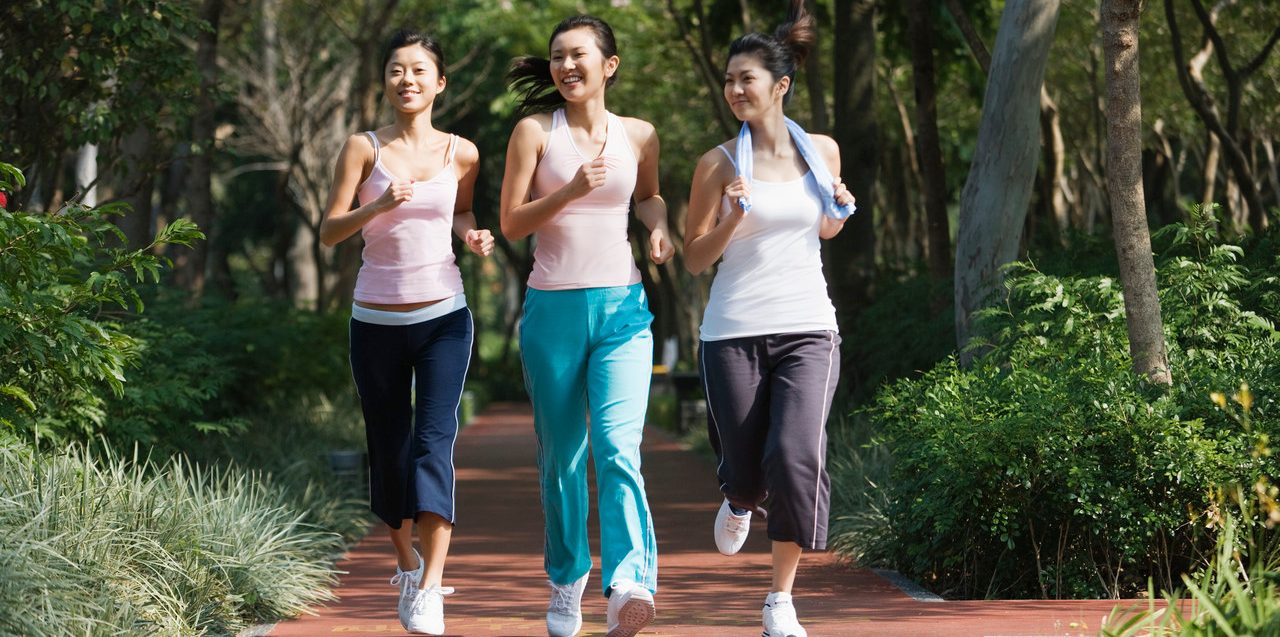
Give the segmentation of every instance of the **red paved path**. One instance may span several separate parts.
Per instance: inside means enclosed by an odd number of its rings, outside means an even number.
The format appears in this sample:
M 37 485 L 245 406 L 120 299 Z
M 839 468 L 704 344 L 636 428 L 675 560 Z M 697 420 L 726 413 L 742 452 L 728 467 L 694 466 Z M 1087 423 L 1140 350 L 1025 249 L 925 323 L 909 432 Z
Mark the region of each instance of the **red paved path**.
M 465 429 L 456 446 L 459 519 L 444 582 L 458 593 L 445 599 L 448 635 L 471 637 L 537 637 L 545 635 L 544 613 L 548 595 L 542 564 L 542 527 L 536 478 L 534 437 L 528 405 L 506 404 L 488 410 Z M 769 585 L 768 539 L 758 523 L 741 554 L 729 558 L 716 553 L 709 529 L 720 501 L 711 463 L 650 430 L 643 449 L 644 473 L 659 540 L 658 617 L 646 636 L 759 636 L 760 605 Z M 874 573 L 837 564 L 827 554 L 806 554 L 797 581 L 797 609 L 811 637 L 1096 635 L 1102 617 L 1112 609 L 1113 602 L 993 601 L 917 602 Z M 337 591 L 339 600 L 309 616 L 275 626 L 271 636 L 404 635 L 395 615 L 396 589 L 386 582 L 394 570 L 394 556 L 380 529 L 355 547 L 337 567 L 346 572 Z M 598 556 L 583 604 L 585 622 L 582 637 L 604 637 L 605 601 L 599 593 Z M 592 526 L 592 546 L 598 550 L 597 531 Z

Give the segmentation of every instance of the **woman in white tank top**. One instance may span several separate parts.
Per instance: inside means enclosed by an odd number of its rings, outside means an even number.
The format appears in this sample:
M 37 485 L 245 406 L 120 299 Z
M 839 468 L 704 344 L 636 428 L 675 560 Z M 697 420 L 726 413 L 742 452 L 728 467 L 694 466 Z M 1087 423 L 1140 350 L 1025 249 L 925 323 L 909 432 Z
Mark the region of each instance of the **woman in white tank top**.
M 685 265 L 695 275 L 720 261 L 701 328 L 700 368 L 708 405 L 708 433 L 719 460 L 717 475 L 725 497 L 715 521 L 714 538 L 720 552 L 733 555 L 744 545 L 753 511 L 759 511 L 766 494 L 770 496 L 767 524 L 773 560 L 773 582 L 762 611 L 763 637 L 805 637 L 790 595 L 803 549 L 825 549 L 830 486 L 825 470 L 826 422 L 839 373 L 839 334 L 822 269 L 820 242 L 839 233 L 845 221 L 828 216 L 836 205 L 851 206 L 853 198 L 836 177 L 831 185 L 818 183 L 816 174 L 840 175 L 839 149 L 832 138 L 790 130 L 784 113 L 797 69 L 813 40 L 812 18 L 804 13 L 802 0 L 793 0 L 791 19 L 771 36 L 752 32 L 731 44 L 724 79 L 724 98 L 745 129 L 741 135 L 703 154 L 694 173 L 685 234 Z

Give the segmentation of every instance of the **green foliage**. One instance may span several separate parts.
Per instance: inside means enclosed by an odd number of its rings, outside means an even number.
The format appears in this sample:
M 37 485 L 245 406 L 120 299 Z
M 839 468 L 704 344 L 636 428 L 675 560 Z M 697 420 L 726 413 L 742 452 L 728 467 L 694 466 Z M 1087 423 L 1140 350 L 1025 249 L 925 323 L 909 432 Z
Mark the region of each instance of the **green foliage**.
M 0 95 L 0 156 L 20 157 L 23 166 L 46 163 L 40 158 L 54 157 L 64 148 L 74 148 L 86 143 L 105 143 L 136 127 L 152 127 L 190 110 L 193 100 L 185 99 L 199 82 L 188 42 L 209 25 L 195 17 L 195 3 L 128 0 L 111 3 L 109 11 L 93 0 L 34 0 L 20 3 L 8 3 L 0 11 L 0 49 L 8 53 L 0 67 L 0 83 L 6 88 Z
M 247 623 L 292 616 L 331 596 L 325 588 L 337 575 L 327 564 L 341 545 L 340 536 L 319 525 L 291 488 L 269 475 L 232 468 L 199 468 L 177 457 L 163 464 L 72 447 L 61 453 L 43 455 L 7 440 L 0 444 L 0 527 L 6 540 L 0 546 L 0 633 L 21 635 L 232 634 Z
M 104 386 L 117 396 L 124 394 L 124 371 L 138 357 L 138 343 L 104 314 L 112 308 L 141 311 L 143 305 L 138 286 L 157 281 L 167 260 L 152 253 L 155 246 L 167 244 L 188 245 L 204 236 L 189 220 L 176 220 L 159 233 L 153 244 L 138 250 L 119 249 L 124 237 L 108 217 L 123 213 L 127 207 L 116 203 L 93 209 L 72 203 L 56 214 L 31 214 L 0 209 L 0 380 L 0 424 L 45 437 L 89 436 L 104 425 Z M 10 165 L 2 164 L 10 176 L 16 174 Z
M 1163 234 L 1158 279 L 1175 386 L 1164 392 L 1131 371 L 1119 283 L 1109 276 L 1053 276 L 1025 263 L 1009 267 L 1007 304 L 982 313 L 989 353 L 964 370 L 948 359 L 918 379 L 902 380 L 880 391 L 868 412 L 890 443 L 895 461 L 887 518 L 895 536 L 889 562 L 949 595 L 968 597 L 1005 596 L 1067 597 L 1132 594 L 1152 578 L 1167 588 L 1188 568 L 1204 541 L 1193 532 L 1188 513 L 1207 508 L 1206 490 L 1218 484 L 1248 484 L 1275 471 L 1273 458 L 1252 455 L 1256 434 L 1274 437 L 1279 429 L 1271 387 L 1280 369 L 1280 337 L 1257 308 L 1278 293 L 1276 263 L 1255 270 L 1241 264 L 1241 247 L 1205 243 L 1196 259 L 1195 231 Z M 1208 399 L 1211 395 L 1242 383 L 1265 389 L 1253 408 L 1252 432 Z
M 251 415 L 285 411 L 314 396 L 335 397 L 352 391 L 346 352 L 346 319 L 341 316 L 297 311 L 284 302 L 249 297 L 233 302 L 211 299 L 199 308 L 187 307 L 181 299 L 163 295 L 151 304 L 146 317 L 124 322 L 119 328 L 134 341 L 139 363 L 128 370 L 123 392 L 107 401 L 102 432 L 118 445 L 139 442 L 172 450 L 175 445 L 186 445 L 189 431 L 220 434 L 243 432 Z

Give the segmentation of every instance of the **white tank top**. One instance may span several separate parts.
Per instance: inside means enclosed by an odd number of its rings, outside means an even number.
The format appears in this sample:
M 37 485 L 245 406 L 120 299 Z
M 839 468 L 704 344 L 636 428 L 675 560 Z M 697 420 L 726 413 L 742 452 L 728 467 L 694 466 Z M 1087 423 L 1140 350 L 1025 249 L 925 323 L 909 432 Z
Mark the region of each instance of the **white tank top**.
M 819 234 L 823 216 L 820 196 L 812 171 L 800 178 L 785 182 L 751 181 L 752 209 L 741 221 L 724 252 L 711 287 L 710 296 L 700 329 L 701 340 L 708 341 L 772 334 L 817 331 L 838 331 L 834 307 L 829 297 L 822 266 Z M 729 212 L 728 198 L 722 198 L 721 217 Z

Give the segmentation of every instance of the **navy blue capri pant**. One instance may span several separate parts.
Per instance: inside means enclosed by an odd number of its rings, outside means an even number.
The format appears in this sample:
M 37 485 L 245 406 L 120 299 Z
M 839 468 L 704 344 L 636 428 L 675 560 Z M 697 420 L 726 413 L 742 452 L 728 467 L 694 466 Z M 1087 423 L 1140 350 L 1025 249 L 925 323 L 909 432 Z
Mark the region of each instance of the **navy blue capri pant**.
M 372 511 L 390 527 L 400 529 L 404 520 L 414 520 L 420 512 L 431 512 L 452 523 L 455 519 L 455 485 L 454 446 L 459 430 L 458 409 L 472 349 L 473 325 L 470 309 L 464 307 L 448 314 L 410 325 L 380 325 L 352 319 L 350 325 L 350 361 L 365 420 L 370 470 L 370 503 Z

